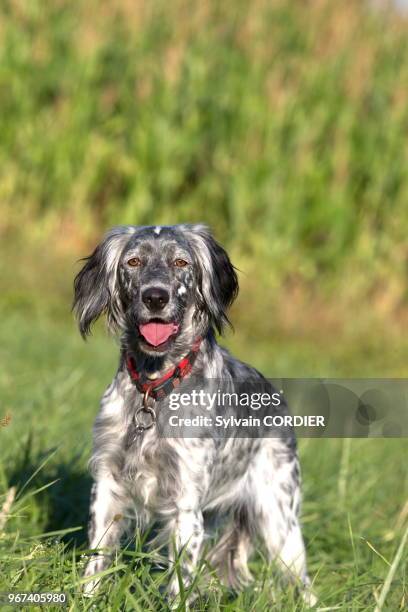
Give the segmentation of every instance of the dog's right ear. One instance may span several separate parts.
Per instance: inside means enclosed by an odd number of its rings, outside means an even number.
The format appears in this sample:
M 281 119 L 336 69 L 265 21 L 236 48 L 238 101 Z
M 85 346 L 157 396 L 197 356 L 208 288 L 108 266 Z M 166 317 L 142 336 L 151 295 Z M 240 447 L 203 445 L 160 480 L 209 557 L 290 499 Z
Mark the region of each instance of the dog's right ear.
M 130 237 L 137 229 L 133 226 L 122 226 L 114 228 L 107 233 L 102 241 L 90 256 L 85 259 L 86 263 L 77 275 L 74 281 L 74 294 L 73 309 L 76 315 L 81 335 L 85 338 L 90 332 L 92 324 L 103 314 L 107 315 L 109 327 L 114 331 L 120 327 L 122 315 L 123 315 L 117 279 L 119 259 L 124 247 Z

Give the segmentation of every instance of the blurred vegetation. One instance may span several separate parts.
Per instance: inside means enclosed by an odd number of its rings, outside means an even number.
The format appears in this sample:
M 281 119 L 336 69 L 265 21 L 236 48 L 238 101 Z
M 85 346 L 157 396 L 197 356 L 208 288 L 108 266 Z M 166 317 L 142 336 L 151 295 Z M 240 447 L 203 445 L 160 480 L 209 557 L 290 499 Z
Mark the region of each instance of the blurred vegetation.
M 67 313 L 75 260 L 86 254 L 107 227 L 117 223 L 151 224 L 201 220 L 207 222 L 230 251 L 241 273 L 243 297 L 237 314 L 255 337 L 264 337 L 277 323 L 291 329 L 308 327 L 336 329 L 353 314 L 372 328 L 372 315 L 392 324 L 406 321 L 408 252 L 406 236 L 408 231 L 408 22 L 396 13 L 375 10 L 366 2 L 266 0 L 191 3 L 183 0 L 163 2 L 116 0 L 78 2 L 5 0 L 0 10 L 0 207 L 1 264 L 3 305 L 43 308 L 53 304 Z M 267 303 L 271 322 L 257 323 Z

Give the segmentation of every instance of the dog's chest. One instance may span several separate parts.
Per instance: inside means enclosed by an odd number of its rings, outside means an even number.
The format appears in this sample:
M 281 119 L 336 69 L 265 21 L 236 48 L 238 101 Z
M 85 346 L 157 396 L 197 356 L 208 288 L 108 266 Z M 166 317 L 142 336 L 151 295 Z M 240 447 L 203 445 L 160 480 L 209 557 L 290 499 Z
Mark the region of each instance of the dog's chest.
M 157 433 L 154 428 L 139 434 L 134 434 L 131 444 L 127 441 L 124 450 L 120 476 L 137 505 L 154 510 L 161 510 L 170 511 L 177 503 L 180 492 L 180 475 L 179 456 L 174 448 L 164 440 L 158 437 Z
M 124 455 L 121 476 L 137 505 L 159 514 L 173 513 L 180 504 L 185 505 L 194 504 L 197 500 L 204 497 L 210 481 L 209 461 L 212 445 L 210 440 L 201 441 L 193 439 L 168 439 L 160 437 L 154 428 L 136 437 Z M 196 500 L 190 500 L 191 494 Z

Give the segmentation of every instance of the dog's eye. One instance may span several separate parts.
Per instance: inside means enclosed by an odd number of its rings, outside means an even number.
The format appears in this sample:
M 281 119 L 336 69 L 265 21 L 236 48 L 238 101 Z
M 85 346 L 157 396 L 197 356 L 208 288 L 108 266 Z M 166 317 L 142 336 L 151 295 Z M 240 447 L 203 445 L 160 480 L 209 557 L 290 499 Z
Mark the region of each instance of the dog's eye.
M 188 262 L 182 259 L 176 259 L 174 262 L 174 266 L 179 267 L 184 267 L 188 265 Z
M 137 257 L 133 257 L 127 261 L 127 264 L 132 267 L 138 267 L 142 265 L 141 259 Z

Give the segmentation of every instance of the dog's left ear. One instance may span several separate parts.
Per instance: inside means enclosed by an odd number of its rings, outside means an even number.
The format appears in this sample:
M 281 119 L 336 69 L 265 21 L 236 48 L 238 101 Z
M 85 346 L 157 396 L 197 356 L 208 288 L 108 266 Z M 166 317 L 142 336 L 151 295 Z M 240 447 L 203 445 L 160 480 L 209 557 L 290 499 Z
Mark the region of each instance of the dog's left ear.
M 114 228 L 107 233 L 102 241 L 95 249 L 91 255 L 86 258 L 86 263 L 77 275 L 74 281 L 74 294 L 73 309 L 76 315 L 81 334 L 85 339 L 90 333 L 92 324 L 103 314 L 107 315 L 109 327 L 113 330 L 120 328 L 122 312 L 117 280 L 118 264 L 123 248 L 132 233 L 137 229 L 133 226 L 120 226 Z
M 208 228 L 203 225 L 193 225 L 186 228 L 196 256 L 198 280 L 197 295 L 198 308 L 205 311 L 211 324 L 221 333 L 226 324 L 230 324 L 227 314 L 228 309 L 235 299 L 239 291 L 239 287 L 237 275 L 227 253 L 212 236 Z

